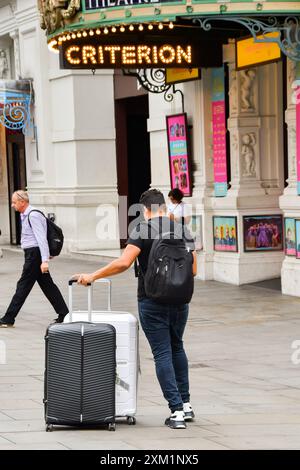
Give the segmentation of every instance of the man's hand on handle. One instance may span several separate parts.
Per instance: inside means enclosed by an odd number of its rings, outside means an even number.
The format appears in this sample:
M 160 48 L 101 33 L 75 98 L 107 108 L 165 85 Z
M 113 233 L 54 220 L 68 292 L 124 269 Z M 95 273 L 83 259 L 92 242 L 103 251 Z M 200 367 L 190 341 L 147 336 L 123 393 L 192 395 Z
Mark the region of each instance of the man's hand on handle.
M 86 286 L 94 282 L 94 278 L 92 274 L 84 273 L 80 274 L 77 274 L 73 276 L 73 279 L 77 279 L 77 283 Z
M 40 268 L 42 273 L 45 274 L 43 273 L 48 273 L 49 271 L 49 265 L 48 261 L 45 261 L 41 263 Z

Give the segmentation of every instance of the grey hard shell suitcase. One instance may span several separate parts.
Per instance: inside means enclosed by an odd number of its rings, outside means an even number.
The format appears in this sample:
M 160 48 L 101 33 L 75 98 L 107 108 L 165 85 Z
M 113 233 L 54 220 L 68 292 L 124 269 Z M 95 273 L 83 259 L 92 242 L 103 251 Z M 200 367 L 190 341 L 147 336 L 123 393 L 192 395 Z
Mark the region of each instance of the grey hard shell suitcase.
M 54 425 L 68 425 L 72 426 L 95 425 L 107 425 L 109 430 L 115 430 L 115 390 L 116 368 L 116 335 L 115 328 L 111 325 L 103 323 L 99 324 L 84 322 L 75 322 L 66 324 L 52 324 L 48 327 L 45 338 L 46 347 L 45 362 L 45 383 L 44 396 L 46 431 L 51 431 Z
M 69 309 L 70 313 L 64 318 L 64 323 L 69 323 L 75 321 L 87 321 L 99 324 L 104 323 L 113 325 L 116 330 L 116 388 L 115 392 L 116 400 L 116 418 L 126 418 L 128 424 L 132 425 L 136 424 L 137 396 L 138 377 L 139 367 L 139 325 L 136 317 L 128 312 L 112 310 L 111 303 L 111 279 L 101 279 L 96 281 L 85 289 L 78 287 L 82 291 L 87 290 L 87 310 L 74 310 L 73 305 L 73 286 L 77 282 L 73 280 L 69 280 Z M 95 310 L 93 307 L 93 297 L 95 288 L 105 285 L 108 287 L 107 310 Z

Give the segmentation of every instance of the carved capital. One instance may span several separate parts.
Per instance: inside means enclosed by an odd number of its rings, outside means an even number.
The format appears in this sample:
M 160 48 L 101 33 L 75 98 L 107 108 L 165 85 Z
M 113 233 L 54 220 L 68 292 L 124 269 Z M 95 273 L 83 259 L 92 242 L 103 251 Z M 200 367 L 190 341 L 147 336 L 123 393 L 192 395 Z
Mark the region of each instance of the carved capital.
M 80 10 L 81 6 L 80 0 L 38 0 L 38 6 L 40 13 L 40 24 L 41 28 L 46 30 L 48 35 L 54 32 L 58 29 L 65 26 L 67 20 L 71 20 L 76 14 Z

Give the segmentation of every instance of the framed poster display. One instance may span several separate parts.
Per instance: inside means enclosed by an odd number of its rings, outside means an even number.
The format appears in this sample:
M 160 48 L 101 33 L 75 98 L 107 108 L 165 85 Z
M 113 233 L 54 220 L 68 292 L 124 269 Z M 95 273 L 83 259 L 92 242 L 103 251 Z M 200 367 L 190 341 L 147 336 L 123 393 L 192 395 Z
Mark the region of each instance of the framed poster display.
M 214 245 L 214 250 L 224 252 L 238 252 L 237 224 L 237 216 L 213 216 L 213 223 Z
M 300 259 L 300 220 L 298 219 L 295 220 L 296 228 L 296 258 L 299 259 Z
M 167 137 L 168 143 L 169 161 L 170 173 L 171 189 L 178 188 L 183 192 L 184 196 L 192 196 L 191 177 L 191 167 L 189 147 L 188 136 L 187 116 L 185 112 L 181 114 L 166 116 Z
M 285 254 L 288 256 L 296 256 L 296 226 L 295 219 L 293 218 L 286 218 L 284 219 L 285 249 Z
M 283 250 L 283 224 L 282 215 L 252 215 L 243 217 L 244 250 L 246 252 L 269 251 L 279 251 Z

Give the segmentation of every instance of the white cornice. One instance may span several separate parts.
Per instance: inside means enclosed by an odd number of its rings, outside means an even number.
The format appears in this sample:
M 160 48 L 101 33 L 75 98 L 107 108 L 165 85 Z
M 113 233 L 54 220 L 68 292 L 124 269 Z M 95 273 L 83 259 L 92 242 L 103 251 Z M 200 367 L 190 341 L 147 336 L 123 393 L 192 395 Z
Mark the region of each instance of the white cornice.
M 39 13 L 37 7 L 38 6 L 33 6 L 23 10 L 19 10 L 15 12 L 15 17 L 18 24 L 18 26 L 20 26 L 29 22 L 35 21 L 40 18 L 39 17 Z
M 13 12 L 9 6 L 0 8 L 0 36 L 8 34 L 16 30 L 17 29 L 21 28 L 29 23 L 36 22 L 39 18 L 39 13 L 36 5 L 32 6 L 23 10 L 18 10 Z
M 0 19 L 0 36 L 2 36 L 8 34 L 13 31 L 18 27 L 15 18 L 6 18 L 2 20 Z

